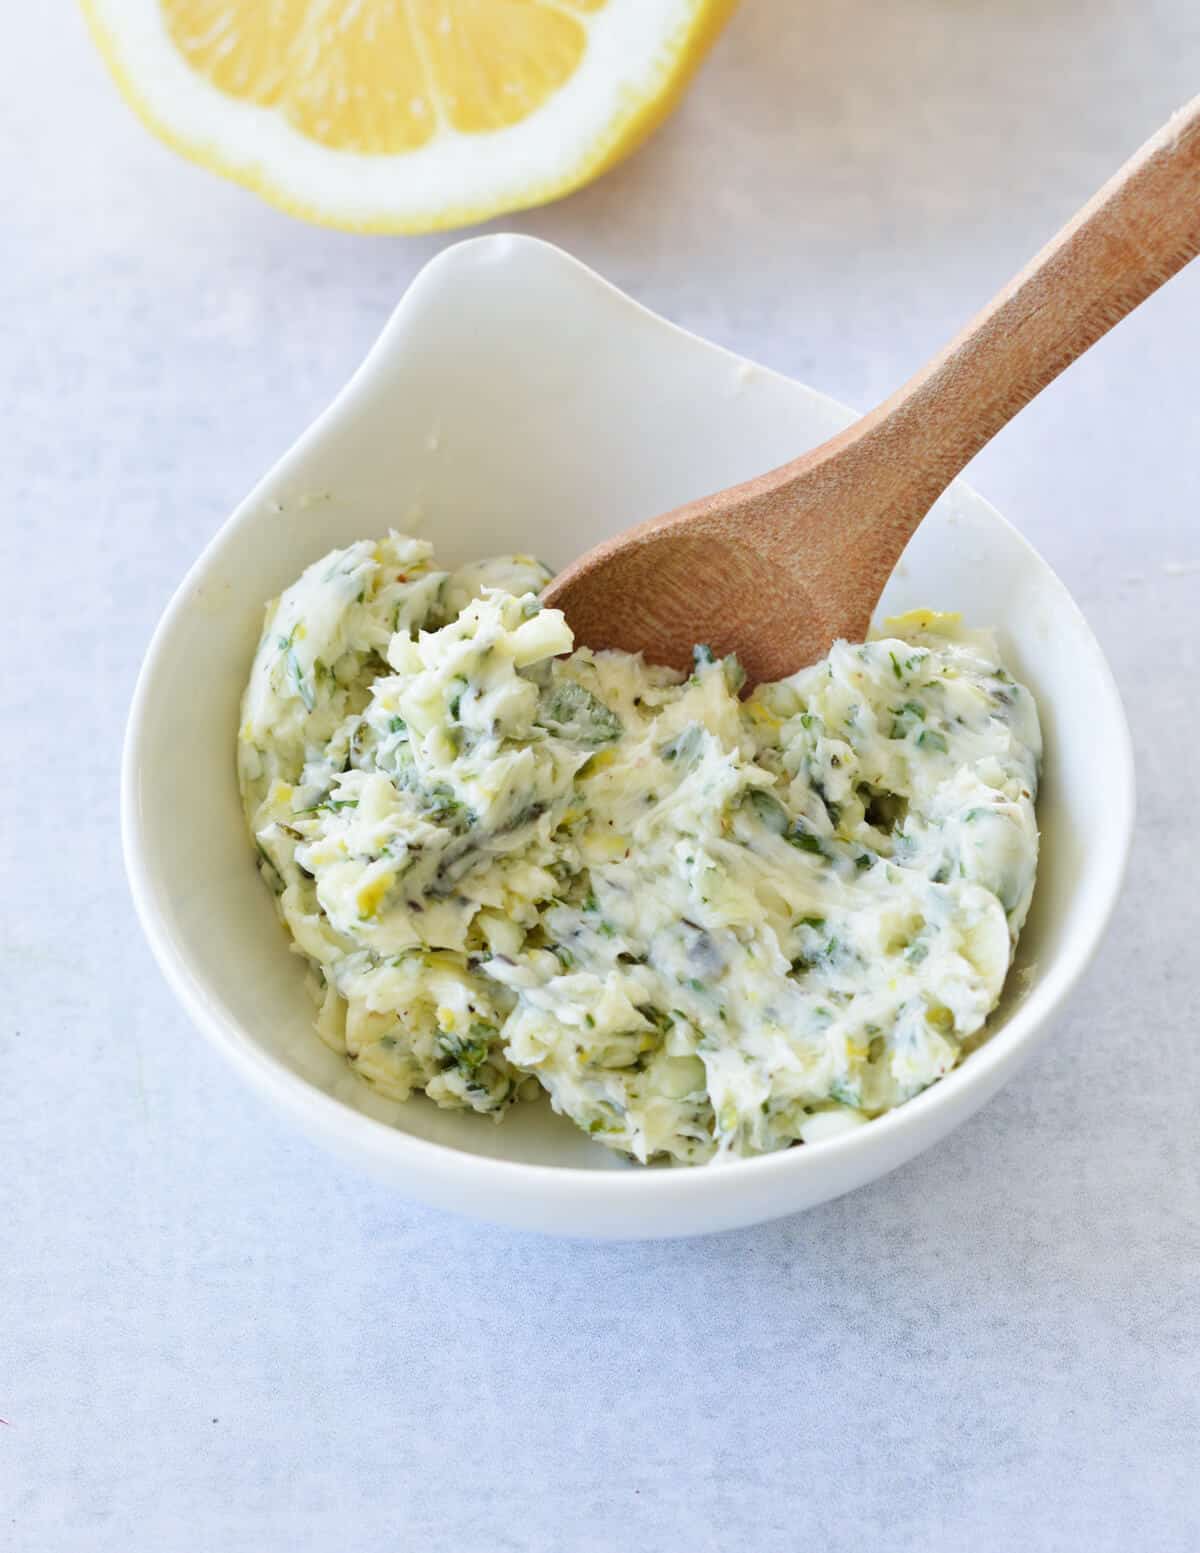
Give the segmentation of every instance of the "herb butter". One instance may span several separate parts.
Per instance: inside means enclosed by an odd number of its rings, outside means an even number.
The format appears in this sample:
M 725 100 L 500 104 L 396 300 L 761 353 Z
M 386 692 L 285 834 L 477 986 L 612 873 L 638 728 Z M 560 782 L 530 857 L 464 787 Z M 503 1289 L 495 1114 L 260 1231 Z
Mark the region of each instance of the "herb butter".
M 270 605 L 243 704 L 237 763 L 247 817 L 284 924 L 312 971 L 320 1035 L 384 1094 L 501 1116 L 512 1103 L 541 1093 L 596 1140 L 637 1159 L 691 1162 L 771 1151 L 861 1124 L 916 1094 L 951 1069 L 998 1001 L 1034 886 L 1038 841 L 1034 810 L 1042 741 L 1033 697 L 1001 668 L 989 639 L 925 612 L 892 624 L 897 635 L 859 645 L 838 642 L 825 660 L 742 700 L 739 665 L 700 649 L 687 677 L 621 653 L 577 650 L 562 615 L 538 602 L 549 573 L 530 556 L 508 556 L 450 572 L 436 569 L 430 545 L 394 534 L 329 554 Z

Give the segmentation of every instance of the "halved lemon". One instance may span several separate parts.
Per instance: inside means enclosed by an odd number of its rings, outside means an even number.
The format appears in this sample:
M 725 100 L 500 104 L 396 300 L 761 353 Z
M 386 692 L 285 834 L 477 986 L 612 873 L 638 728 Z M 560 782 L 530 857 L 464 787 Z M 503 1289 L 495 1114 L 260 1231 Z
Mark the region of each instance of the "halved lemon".
M 124 96 L 147 125 L 183 154 L 252 188 L 276 205 L 311 220 L 359 230 L 421 232 L 459 225 L 555 199 L 594 178 L 632 150 L 670 111 L 737 0 L 82 0 L 88 22 Z

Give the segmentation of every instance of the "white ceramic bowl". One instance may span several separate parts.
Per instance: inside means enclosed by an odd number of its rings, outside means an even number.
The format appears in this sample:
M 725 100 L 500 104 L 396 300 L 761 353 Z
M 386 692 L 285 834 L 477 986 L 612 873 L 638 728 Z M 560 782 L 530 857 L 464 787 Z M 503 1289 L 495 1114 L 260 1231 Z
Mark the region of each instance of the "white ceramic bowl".
M 616 529 L 789 459 L 847 423 L 849 412 L 816 392 L 730 355 L 650 314 L 560 251 L 526 238 L 494 235 L 447 249 L 419 275 L 351 384 L 232 515 L 180 585 L 152 640 L 133 701 L 123 767 L 123 842 L 134 899 L 157 960 L 191 1018 L 248 1081 L 317 1139 L 417 1200 L 526 1228 L 602 1237 L 676 1236 L 746 1225 L 815 1205 L 882 1175 L 931 1145 L 984 1103 L 1049 1032 L 1051 1018 L 1096 949 L 1119 888 L 1133 823 L 1132 755 L 1123 709 L 1100 648 L 1062 584 L 1023 539 L 978 495 L 959 484 L 933 511 L 910 546 L 883 600 L 884 614 L 919 606 L 961 610 L 971 623 L 998 626 L 1010 667 L 1036 691 L 1046 736 L 1046 778 L 1039 808 L 1043 847 L 1037 894 L 1008 991 L 985 1040 L 951 1075 L 900 1109 L 852 1134 L 771 1156 L 693 1170 L 627 1167 L 542 1105 L 519 1107 L 498 1127 L 480 1117 L 382 1101 L 316 1038 L 299 959 L 290 953 L 244 832 L 233 766 L 238 707 L 266 601 L 329 548 L 388 529 L 420 530 L 449 564 L 504 550 L 531 550 L 558 566 Z

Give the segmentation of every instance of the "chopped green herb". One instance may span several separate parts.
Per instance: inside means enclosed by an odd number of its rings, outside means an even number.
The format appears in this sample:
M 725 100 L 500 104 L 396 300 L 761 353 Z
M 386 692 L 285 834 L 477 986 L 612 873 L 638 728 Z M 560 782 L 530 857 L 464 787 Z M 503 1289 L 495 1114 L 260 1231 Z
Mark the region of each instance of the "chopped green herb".
M 621 720 L 604 702 L 573 680 L 559 677 L 542 692 L 538 712 L 538 721 L 551 732 L 571 743 L 593 747 L 613 742 L 621 737 L 624 730 Z
M 312 687 L 305 678 L 298 659 L 294 649 L 289 648 L 286 657 L 288 670 L 297 691 L 306 709 L 311 712 L 315 706 L 315 693 Z
M 808 828 L 802 820 L 793 821 L 785 836 L 789 844 L 804 852 L 814 855 L 823 855 L 824 849 L 821 839 Z
M 774 834 L 782 836 L 788 831 L 789 817 L 782 803 L 768 790 L 761 788 L 752 788 L 747 796 L 747 803 L 767 829 Z
M 661 746 L 658 753 L 665 762 L 691 763 L 698 753 L 704 736 L 704 731 L 700 723 L 692 723 L 678 735 Z

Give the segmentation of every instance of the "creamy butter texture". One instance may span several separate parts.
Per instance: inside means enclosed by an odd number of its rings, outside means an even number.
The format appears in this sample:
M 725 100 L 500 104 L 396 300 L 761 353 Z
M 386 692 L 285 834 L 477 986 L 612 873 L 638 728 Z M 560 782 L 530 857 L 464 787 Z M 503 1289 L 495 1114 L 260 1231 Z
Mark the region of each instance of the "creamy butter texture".
M 504 557 L 451 572 L 436 570 L 429 544 L 395 535 L 330 553 L 270 605 L 243 705 L 238 768 L 248 819 L 285 925 L 314 972 L 320 1035 L 383 1093 L 401 1100 L 420 1089 L 438 1104 L 496 1114 L 541 1090 L 589 1135 L 636 1158 L 691 1162 L 771 1151 L 864 1123 L 945 1075 L 997 1002 L 1033 891 L 1039 839 L 1034 814 L 1041 741 L 1034 699 L 999 666 L 987 637 L 959 630 L 951 617 L 917 614 L 892 624 L 901 635 L 860 645 L 839 642 L 824 661 L 740 700 L 740 669 L 700 649 L 690 678 L 621 654 L 577 650 L 562 616 L 537 601 L 549 574 L 529 556 Z

